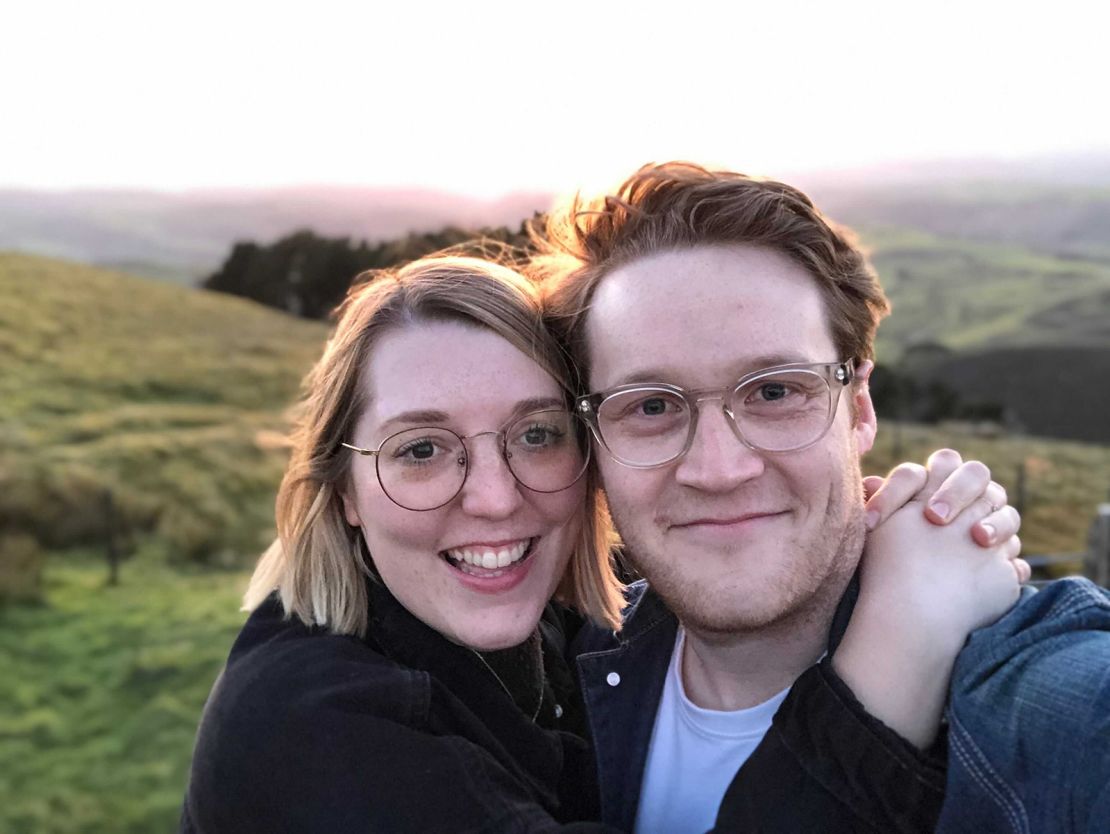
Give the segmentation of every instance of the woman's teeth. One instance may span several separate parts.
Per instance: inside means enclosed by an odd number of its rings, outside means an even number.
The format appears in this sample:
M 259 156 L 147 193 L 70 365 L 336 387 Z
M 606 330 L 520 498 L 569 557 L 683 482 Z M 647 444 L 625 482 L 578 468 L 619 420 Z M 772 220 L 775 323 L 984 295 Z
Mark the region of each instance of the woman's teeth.
M 515 544 L 495 549 L 491 548 L 467 547 L 446 550 L 446 554 L 452 561 L 490 570 L 507 567 L 520 560 L 528 549 L 531 540 L 523 540 Z

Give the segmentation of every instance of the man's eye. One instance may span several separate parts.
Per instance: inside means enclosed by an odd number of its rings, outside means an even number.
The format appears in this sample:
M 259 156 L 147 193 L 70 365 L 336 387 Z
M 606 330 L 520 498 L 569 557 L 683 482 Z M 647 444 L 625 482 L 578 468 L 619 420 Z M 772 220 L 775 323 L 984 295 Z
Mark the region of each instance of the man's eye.
M 667 402 L 662 398 L 654 397 L 643 400 L 640 405 L 640 412 L 647 416 L 659 416 L 665 414 L 667 410 Z
M 766 401 L 774 401 L 781 400 L 787 397 L 790 392 L 788 388 L 785 384 L 777 382 L 772 382 L 760 386 L 759 390 L 759 394 L 762 399 Z

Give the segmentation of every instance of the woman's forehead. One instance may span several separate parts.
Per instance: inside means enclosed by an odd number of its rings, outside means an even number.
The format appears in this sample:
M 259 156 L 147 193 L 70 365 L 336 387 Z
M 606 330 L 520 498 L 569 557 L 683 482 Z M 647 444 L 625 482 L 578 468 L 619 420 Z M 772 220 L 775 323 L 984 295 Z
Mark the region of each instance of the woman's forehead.
M 465 418 L 485 414 L 495 419 L 505 416 L 523 403 L 534 401 L 563 402 L 562 390 L 556 380 L 539 364 L 507 340 L 491 330 L 452 322 L 427 322 L 387 332 L 378 340 L 371 352 L 361 381 L 366 402 L 365 417 L 371 422 L 380 424 L 404 414 L 417 416 L 421 413 Z

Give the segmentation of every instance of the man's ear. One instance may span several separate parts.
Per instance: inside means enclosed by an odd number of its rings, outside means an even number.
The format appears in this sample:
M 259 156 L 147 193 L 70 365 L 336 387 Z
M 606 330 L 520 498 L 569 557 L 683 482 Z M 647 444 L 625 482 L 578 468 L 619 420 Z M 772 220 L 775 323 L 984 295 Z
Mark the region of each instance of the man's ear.
M 858 453 L 862 455 L 869 451 L 873 446 L 877 429 L 877 419 L 869 391 L 869 378 L 874 368 L 874 363 L 869 360 L 864 360 L 855 371 L 855 377 L 851 387 L 855 418 L 853 428 L 856 438 Z

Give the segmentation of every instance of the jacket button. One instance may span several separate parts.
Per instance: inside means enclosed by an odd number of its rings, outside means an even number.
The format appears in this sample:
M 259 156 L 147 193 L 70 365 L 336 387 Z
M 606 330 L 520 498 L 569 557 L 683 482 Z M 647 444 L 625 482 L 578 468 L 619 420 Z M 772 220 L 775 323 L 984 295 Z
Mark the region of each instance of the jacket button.
M 554 714 L 557 719 L 562 717 L 563 713 L 563 709 L 560 704 L 556 704 L 554 708 Z
M 619 684 L 621 679 L 619 674 L 616 672 L 609 672 L 606 678 L 608 685 L 615 687 Z

